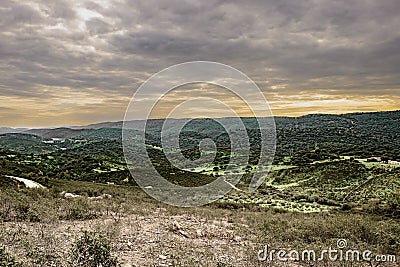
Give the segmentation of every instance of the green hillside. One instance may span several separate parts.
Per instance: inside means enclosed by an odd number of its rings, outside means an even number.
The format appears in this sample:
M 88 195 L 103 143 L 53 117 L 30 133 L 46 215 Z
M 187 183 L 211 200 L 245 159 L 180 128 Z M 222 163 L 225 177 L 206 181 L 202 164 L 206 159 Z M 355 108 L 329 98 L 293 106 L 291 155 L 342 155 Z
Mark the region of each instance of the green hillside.
M 4 134 L 0 136 L 0 149 L 14 151 L 19 153 L 34 154 L 41 154 L 50 153 L 56 151 L 56 147 L 42 142 L 42 138 L 34 135 L 26 134 Z
M 400 111 L 393 112 L 361 113 L 338 115 L 309 115 L 297 118 L 281 117 L 275 118 L 277 133 L 277 149 L 272 170 L 260 190 L 266 194 L 249 200 L 244 196 L 225 199 L 238 205 L 257 202 L 260 207 L 277 207 L 302 211 L 310 211 L 341 208 L 345 205 L 374 213 L 385 209 L 385 213 L 394 215 L 390 200 L 395 198 L 399 188 L 399 168 L 395 166 L 385 166 L 380 163 L 370 164 L 360 160 L 375 155 L 399 161 L 400 135 L 399 121 Z M 136 184 L 126 165 L 122 147 L 122 128 L 99 128 L 93 125 L 94 129 L 86 129 L 78 135 L 68 138 L 58 143 L 44 143 L 42 137 L 26 134 L 6 134 L 0 136 L 1 157 L 0 155 L 1 174 L 19 176 L 46 183 L 54 179 L 74 180 L 131 186 Z M 216 157 L 210 166 L 181 170 L 172 165 L 163 153 L 161 141 L 162 119 L 148 120 L 146 130 L 146 154 L 139 153 L 140 143 L 138 137 L 141 133 L 137 129 L 143 122 L 130 122 L 131 129 L 126 132 L 130 137 L 132 156 L 130 162 L 134 176 L 144 179 L 153 173 L 143 163 L 145 157 L 149 156 L 157 172 L 173 183 L 184 186 L 197 186 L 209 183 L 225 173 L 230 162 L 231 144 L 228 132 L 223 128 L 222 123 L 235 134 L 235 120 L 231 118 L 218 119 L 219 123 L 211 119 L 194 119 L 184 126 L 179 135 L 179 144 L 186 159 L 195 160 L 201 157 L 199 147 L 200 141 L 206 138 L 212 139 L 217 147 Z M 261 132 L 268 129 L 259 129 L 256 118 L 241 118 L 247 130 L 251 147 L 247 166 L 232 166 L 232 172 L 244 175 L 238 187 L 246 189 L 258 162 Z M 171 120 L 171 128 L 162 133 L 168 142 L 172 132 L 180 125 L 181 120 Z M 60 130 L 50 129 L 54 132 L 72 133 L 62 127 Z M 377 205 L 371 209 L 371 200 Z M 80 132 L 74 128 L 73 133 Z

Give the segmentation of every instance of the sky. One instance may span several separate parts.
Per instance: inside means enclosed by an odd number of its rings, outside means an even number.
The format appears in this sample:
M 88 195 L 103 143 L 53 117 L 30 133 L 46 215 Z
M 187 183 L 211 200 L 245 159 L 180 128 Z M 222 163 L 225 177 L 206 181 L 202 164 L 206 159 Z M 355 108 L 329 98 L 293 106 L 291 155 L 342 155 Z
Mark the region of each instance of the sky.
M 400 0 L 341 0 L 303 0 L 195 1 L 173 0 L 166 1 L 154 0 L 91 0 L 27 1 L 1 1 L 0 10 L 0 126 L 23 127 L 82 125 L 97 122 L 122 120 L 126 109 L 134 93 L 140 85 L 154 74 L 172 65 L 197 60 L 219 62 L 233 67 L 248 75 L 259 87 L 269 104 L 274 115 L 297 116 L 312 113 L 332 113 L 363 112 L 400 109 Z M 219 88 L 191 85 L 175 90 L 163 99 L 163 108 L 153 113 L 154 117 L 166 116 L 165 110 L 173 108 L 179 102 L 192 98 L 218 95 L 219 99 L 226 99 L 233 108 L 242 110 L 243 101 L 234 101 L 230 95 Z M 201 109 L 196 115 L 187 104 L 178 116 L 184 117 L 201 115 Z M 217 117 L 225 115 L 215 107 L 204 102 L 206 110 Z M 243 111 L 240 115 L 252 115 Z

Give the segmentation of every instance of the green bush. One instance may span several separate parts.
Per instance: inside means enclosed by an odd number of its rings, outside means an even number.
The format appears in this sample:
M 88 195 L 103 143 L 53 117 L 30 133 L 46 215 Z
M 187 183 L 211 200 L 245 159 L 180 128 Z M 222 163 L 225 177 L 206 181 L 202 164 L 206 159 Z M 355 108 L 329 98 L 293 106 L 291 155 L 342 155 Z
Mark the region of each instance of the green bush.
M 16 259 L 16 257 L 9 252 L 3 245 L 0 245 L 0 267 L 21 267 L 23 266 L 21 262 L 20 261 Z
M 82 236 L 75 242 L 71 250 L 71 266 L 94 267 L 114 267 L 118 265 L 117 259 L 112 257 L 110 252 L 111 250 L 110 242 L 101 234 L 96 233 L 92 232 L 84 231 Z
M 386 214 L 392 216 L 396 218 L 400 218 L 400 190 L 398 190 L 398 191 L 394 193 L 388 198 L 387 209 Z

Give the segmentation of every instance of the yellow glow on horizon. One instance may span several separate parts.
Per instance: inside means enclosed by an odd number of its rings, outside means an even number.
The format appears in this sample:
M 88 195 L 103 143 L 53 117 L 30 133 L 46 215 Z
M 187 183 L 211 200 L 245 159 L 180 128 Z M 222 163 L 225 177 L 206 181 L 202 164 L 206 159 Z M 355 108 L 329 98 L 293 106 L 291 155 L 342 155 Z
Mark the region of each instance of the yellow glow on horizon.
M 2 105 L 0 109 L 0 126 L 15 127 L 49 127 L 83 125 L 107 121 L 122 121 L 130 98 L 95 89 L 81 90 L 73 90 L 69 88 L 53 87 L 51 88 L 42 88 L 43 98 L 29 98 L 22 96 L 2 96 Z M 400 96 L 377 95 L 373 96 L 335 94 L 330 95 L 322 92 L 296 94 L 298 95 L 273 93 L 264 93 L 274 116 L 287 116 L 294 117 L 314 113 L 343 114 L 343 113 L 400 110 Z M 164 97 L 162 101 L 156 106 L 151 118 L 162 118 L 167 117 L 172 108 L 178 105 L 190 97 L 194 99 L 207 97 L 222 101 L 237 112 L 238 116 L 249 117 L 253 115 L 244 103 L 234 95 L 209 87 L 200 86 L 192 88 L 186 92 L 177 90 Z M 174 117 L 178 118 L 199 117 L 211 114 L 215 117 L 221 117 L 232 116 L 216 105 L 204 103 L 190 109 L 183 110 Z M 137 119 L 144 119 L 140 113 Z M 142 105 L 146 105 L 145 99 Z

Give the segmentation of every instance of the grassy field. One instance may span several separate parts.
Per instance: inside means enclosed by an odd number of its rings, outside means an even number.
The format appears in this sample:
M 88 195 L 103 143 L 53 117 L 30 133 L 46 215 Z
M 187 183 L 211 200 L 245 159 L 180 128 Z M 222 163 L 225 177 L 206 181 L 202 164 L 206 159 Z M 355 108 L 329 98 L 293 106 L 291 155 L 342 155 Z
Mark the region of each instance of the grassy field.
M 127 266 L 280 266 L 280 262 L 260 262 L 257 257 L 258 251 L 267 245 L 277 249 L 315 249 L 328 248 L 335 245 L 338 238 L 346 238 L 349 247 L 362 250 L 368 249 L 377 254 L 392 255 L 400 255 L 400 225 L 398 219 L 363 213 L 358 214 L 351 211 L 331 210 L 327 212 L 308 213 L 284 210 L 277 207 L 264 207 L 252 204 L 230 205 L 222 201 L 208 206 L 195 208 L 179 208 L 166 205 L 153 200 L 138 188 L 73 181 L 50 180 L 48 189 L 16 189 L 14 182 L 3 179 L 3 187 L 0 193 L 0 214 L 3 222 L 0 227 L 0 243 L 26 266 L 77 266 L 74 249 L 85 234 L 89 233 L 108 246 L 111 258 L 117 259 L 120 264 L 132 264 Z M 74 198 L 66 198 L 61 192 L 68 192 L 81 196 Z M 291 266 L 308 266 L 307 262 L 293 262 Z M 338 263 L 330 263 L 334 266 L 345 266 Z M 88 264 L 83 266 L 97 266 Z M 113 197 L 100 197 L 105 195 Z

